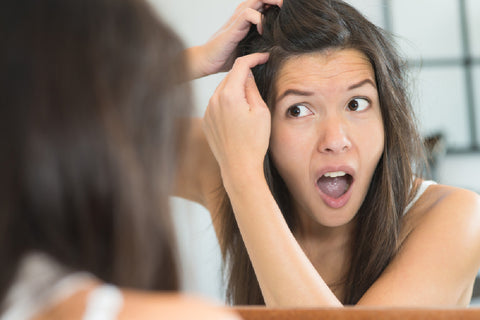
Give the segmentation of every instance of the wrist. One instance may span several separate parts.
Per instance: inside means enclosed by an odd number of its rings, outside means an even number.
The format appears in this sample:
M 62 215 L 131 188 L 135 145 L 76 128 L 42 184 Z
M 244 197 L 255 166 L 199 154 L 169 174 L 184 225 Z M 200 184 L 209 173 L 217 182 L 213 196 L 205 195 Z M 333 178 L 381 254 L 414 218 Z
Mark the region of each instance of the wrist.
M 222 169 L 221 171 L 223 182 L 225 189 L 229 195 L 243 193 L 247 190 L 254 190 L 261 185 L 266 185 L 266 181 L 263 169 L 263 166 L 249 167 L 242 166 L 237 169 Z
M 186 63 L 187 61 L 188 74 L 189 80 L 193 80 L 209 75 L 205 70 L 204 64 L 205 64 L 204 50 L 203 46 L 196 46 L 188 48 L 184 51 Z

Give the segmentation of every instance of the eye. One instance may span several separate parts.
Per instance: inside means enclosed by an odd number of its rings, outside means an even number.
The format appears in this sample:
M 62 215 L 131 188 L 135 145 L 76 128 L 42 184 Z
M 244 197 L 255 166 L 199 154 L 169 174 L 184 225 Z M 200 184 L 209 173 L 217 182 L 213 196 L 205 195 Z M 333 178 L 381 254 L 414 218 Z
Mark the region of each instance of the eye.
M 362 111 L 366 109 L 370 106 L 370 103 L 368 99 L 362 98 L 354 98 L 348 102 L 347 107 L 350 111 Z
M 287 109 L 287 114 L 288 116 L 298 118 L 307 116 L 313 114 L 312 111 L 305 106 L 303 105 L 293 105 Z

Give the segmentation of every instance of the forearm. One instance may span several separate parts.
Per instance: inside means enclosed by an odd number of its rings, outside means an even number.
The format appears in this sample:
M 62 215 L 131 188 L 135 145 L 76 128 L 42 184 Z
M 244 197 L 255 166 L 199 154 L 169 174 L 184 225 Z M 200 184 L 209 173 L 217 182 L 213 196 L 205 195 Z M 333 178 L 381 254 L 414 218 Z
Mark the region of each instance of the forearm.
M 276 307 L 342 306 L 340 302 L 335 296 L 315 269 L 301 248 L 288 227 L 270 191 L 262 174 L 262 178 L 244 179 L 245 184 L 238 183 L 234 186 L 226 187 L 234 210 L 238 225 L 258 279 L 267 306 Z
M 200 78 L 208 75 L 207 71 L 206 71 L 204 66 L 206 57 L 205 59 L 203 52 L 203 46 L 196 46 L 188 48 L 184 51 L 184 58 L 187 64 L 187 69 L 188 75 L 187 73 L 188 80 L 192 80 Z

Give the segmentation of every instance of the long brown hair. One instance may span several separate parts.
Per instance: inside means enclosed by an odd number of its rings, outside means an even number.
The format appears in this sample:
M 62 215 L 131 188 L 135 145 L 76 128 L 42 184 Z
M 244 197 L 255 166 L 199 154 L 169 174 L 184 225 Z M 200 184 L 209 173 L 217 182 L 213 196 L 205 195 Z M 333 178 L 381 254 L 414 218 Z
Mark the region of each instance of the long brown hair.
M 412 187 L 414 174 L 420 175 L 423 168 L 423 150 L 405 85 L 405 67 L 391 43 L 391 38 L 382 30 L 371 23 L 352 7 L 340 0 L 285 0 L 282 8 L 272 7 L 266 10 L 263 23 L 264 33 L 260 36 L 253 26 L 248 35 L 238 46 L 238 56 L 256 52 L 270 52 L 270 57 L 267 63 L 253 69 L 257 85 L 263 98 L 270 108 L 274 108 L 273 100 L 277 73 L 284 61 L 293 56 L 335 48 L 339 49 L 352 48 L 361 51 L 370 61 L 375 73 L 385 132 L 384 152 L 376 168 L 366 196 L 356 216 L 356 225 L 351 244 L 350 266 L 342 282 L 346 289 L 345 296 L 339 298 L 346 304 L 355 304 L 383 271 L 397 251 L 397 241 L 403 213 L 414 191 Z M 235 304 L 264 304 L 263 298 L 228 199 L 224 199 L 222 216 L 222 249 L 228 274 L 227 300 Z M 271 190 L 291 230 L 298 230 L 299 226 L 291 204 L 291 197 L 287 187 L 267 154 L 264 164 L 265 174 Z
M 88 271 L 104 281 L 123 286 L 147 289 L 174 290 L 178 288 L 176 261 L 169 211 L 169 195 L 174 172 L 176 129 L 174 120 L 179 115 L 188 115 L 191 103 L 188 87 L 179 88 L 178 84 L 185 78 L 184 64 L 179 58 L 184 46 L 177 36 L 160 21 L 144 0 L 21 0 L 3 2 L 0 11 L 0 37 L 2 44 L 0 55 L 0 85 L 2 89 L 2 139 L 9 140 L 1 143 L 0 221 L 0 302 L 9 288 L 22 256 L 31 251 L 44 252 L 69 269 Z

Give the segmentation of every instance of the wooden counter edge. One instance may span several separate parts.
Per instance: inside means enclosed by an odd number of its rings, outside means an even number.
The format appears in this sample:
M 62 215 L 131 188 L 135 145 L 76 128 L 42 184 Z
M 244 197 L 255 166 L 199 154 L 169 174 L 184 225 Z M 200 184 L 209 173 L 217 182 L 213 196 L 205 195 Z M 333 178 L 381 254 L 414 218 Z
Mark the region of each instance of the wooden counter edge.
M 270 308 L 250 306 L 246 307 L 233 307 L 232 309 L 240 315 L 244 320 L 309 320 L 314 319 L 339 320 L 348 319 L 359 320 L 368 319 L 405 320 L 416 320 L 420 319 L 424 320 L 433 319 L 447 320 L 460 319 L 475 320 L 480 319 L 480 308 L 450 308 L 434 307 L 430 308 L 390 307 L 356 307 L 334 308 Z

